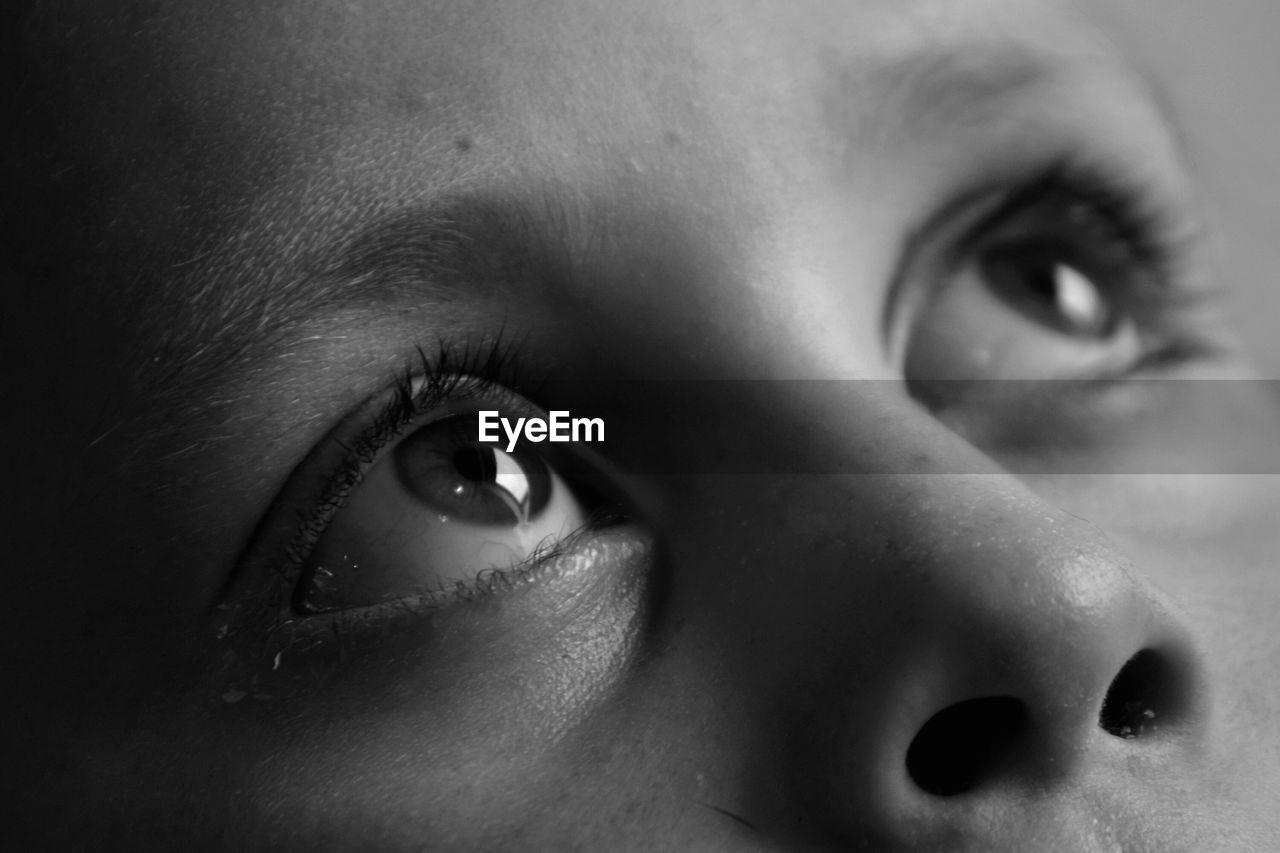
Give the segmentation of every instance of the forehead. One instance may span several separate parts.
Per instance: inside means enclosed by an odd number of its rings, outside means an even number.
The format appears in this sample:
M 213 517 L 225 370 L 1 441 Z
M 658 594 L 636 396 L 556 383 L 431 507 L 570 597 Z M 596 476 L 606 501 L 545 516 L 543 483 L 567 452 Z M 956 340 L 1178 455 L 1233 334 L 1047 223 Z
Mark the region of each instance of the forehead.
M 117 4 L 70 9 L 44 5 L 27 26 L 44 63 L 33 76 L 50 91 L 46 109 L 58 113 L 64 154 L 87 165 L 138 166 L 206 174 L 199 190 L 244 195 L 327 173 L 360 175 L 353 183 L 439 185 L 488 172 L 552 177 L 589 172 L 616 181 L 637 170 L 654 168 L 645 181 L 661 186 L 661 166 L 735 162 L 756 177 L 791 179 L 813 159 L 830 160 L 854 142 L 875 143 L 926 106 L 931 114 L 948 109 L 957 77 L 980 91 L 1047 76 L 1062 67 L 1115 66 L 1115 57 L 1055 4 L 1006 2 L 702 3 L 375 4 L 318 1 L 305 3 Z M 97 139 L 74 139 L 68 113 L 97 132 Z M 789 157 L 750 159 L 761 149 Z

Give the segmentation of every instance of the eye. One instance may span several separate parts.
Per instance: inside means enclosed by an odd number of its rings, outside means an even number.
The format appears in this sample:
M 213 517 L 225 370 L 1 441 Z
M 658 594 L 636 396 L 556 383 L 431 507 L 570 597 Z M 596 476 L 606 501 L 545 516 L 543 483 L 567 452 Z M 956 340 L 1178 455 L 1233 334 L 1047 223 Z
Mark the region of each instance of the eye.
M 477 416 L 464 413 L 439 416 L 413 429 L 384 450 L 348 495 L 307 559 L 294 597 L 296 610 L 317 613 L 375 605 L 398 600 L 477 590 L 487 581 L 518 570 L 589 525 L 593 513 L 550 462 L 525 442 L 509 452 L 495 445 L 479 442 Z
M 1041 243 L 991 247 L 959 272 L 923 308 L 914 323 L 903 369 L 910 380 L 1037 379 L 1079 378 L 1118 371 L 1136 362 L 1143 352 L 1137 321 L 1123 294 L 1132 272 L 1078 261 L 1062 247 Z
M 1132 212 L 1137 205 L 1113 189 L 1101 193 L 1061 186 L 1038 185 L 977 226 L 976 233 L 957 240 L 956 249 L 938 253 L 911 283 L 895 309 L 903 316 L 895 318 L 904 373 L 908 381 L 1008 379 L 1086 379 L 1121 376 L 1143 362 L 1167 337 L 1160 321 L 1176 287 L 1168 274 L 1170 248 L 1149 216 Z

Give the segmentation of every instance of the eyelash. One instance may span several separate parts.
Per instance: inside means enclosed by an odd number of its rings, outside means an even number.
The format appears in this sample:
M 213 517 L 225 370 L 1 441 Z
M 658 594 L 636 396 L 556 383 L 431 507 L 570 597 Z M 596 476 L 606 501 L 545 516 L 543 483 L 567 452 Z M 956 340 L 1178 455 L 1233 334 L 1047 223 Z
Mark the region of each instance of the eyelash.
M 994 211 L 983 217 L 967 231 L 955 253 L 961 254 L 993 232 L 1042 205 L 1056 201 L 1064 205 L 1081 204 L 1114 229 L 1115 241 L 1127 250 L 1133 260 L 1143 264 L 1162 282 L 1179 283 L 1186 276 L 1186 262 L 1204 232 L 1202 224 L 1194 220 L 1184 208 L 1165 199 L 1149 185 L 1124 167 L 1072 158 L 1063 158 L 1049 165 L 1018 189 L 1005 195 Z

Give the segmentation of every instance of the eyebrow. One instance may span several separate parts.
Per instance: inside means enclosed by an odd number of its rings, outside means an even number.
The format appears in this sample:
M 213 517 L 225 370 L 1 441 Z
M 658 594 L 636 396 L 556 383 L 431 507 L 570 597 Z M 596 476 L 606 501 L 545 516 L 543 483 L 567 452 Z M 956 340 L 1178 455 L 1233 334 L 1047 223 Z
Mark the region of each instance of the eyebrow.
M 1056 69 L 1041 56 L 1013 44 L 1004 44 L 994 50 L 937 49 L 918 52 L 878 68 L 875 73 L 884 81 L 888 81 L 891 95 L 885 100 L 911 123 L 949 124 L 975 116 L 1015 95 L 1042 85 L 1055 75 Z
M 550 278 L 549 270 L 563 266 L 564 258 L 553 248 L 568 242 L 567 215 L 561 202 L 552 196 L 543 200 L 546 210 L 535 213 L 526 200 L 462 194 L 387 212 L 358 227 L 353 235 L 322 248 L 310 262 L 300 298 L 304 304 L 290 306 L 292 312 L 305 316 L 322 309 L 386 304 L 407 296 L 441 299 L 463 284 L 472 292 L 519 280 Z
M 878 65 L 870 71 L 877 85 L 887 90 L 884 96 L 876 99 L 870 127 L 892 126 L 894 134 L 908 138 L 950 127 L 982 125 L 1009 105 L 1011 101 L 1049 90 L 1081 66 L 1078 55 L 1075 61 L 1018 41 L 1002 39 L 926 47 Z M 1168 93 L 1147 69 L 1107 56 L 1106 61 L 1109 76 L 1129 84 L 1130 92 L 1149 101 L 1179 143 L 1182 137 Z M 843 129 L 857 139 L 859 128 Z M 868 116 L 856 116 L 858 122 L 867 122 Z
M 265 273 L 255 264 L 256 252 L 246 252 L 230 261 L 215 253 L 190 272 L 196 280 L 205 275 L 214 285 L 201 288 L 203 297 L 212 301 L 204 313 L 225 318 L 209 338 L 226 343 L 229 356 L 250 347 L 252 359 L 269 358 L 312 322 L 350 312 L 379 311 L 407 301 L 426 307 L 448 301 L 461 292 L 480 294 L 517 283 L 548 287 L 562 287 L 568 272 L 569 216 L 562 202 L 553 197 L 522 198 L 447 192 L 407 206 L 367 213 L 350 219 L 304 245 L 295 245 Z M 218 358 L 204 342 L 191 355 Z

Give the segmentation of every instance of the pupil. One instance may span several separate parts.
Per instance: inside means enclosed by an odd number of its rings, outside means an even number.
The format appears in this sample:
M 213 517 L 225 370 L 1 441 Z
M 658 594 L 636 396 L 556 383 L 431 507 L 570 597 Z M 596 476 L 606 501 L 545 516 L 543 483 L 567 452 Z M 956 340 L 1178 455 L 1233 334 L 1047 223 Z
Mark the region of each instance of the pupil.
M 1043 301 L 1046 305 L 1057 308 L 1059 303 L 1059 286 L 1057 272 L 1057 265 L 1050 262 L 1042 262 L 1036 264 L 1028 273 L 1027 288 L 1031 295 Z
M 482 445 L 474 444 L 457 450 L 453 453 L 451 461 L 456 471 L 464 478 L 475 483 L 484 483 L 492 481 L 496 473 L 496 467 L 493 450 Z

